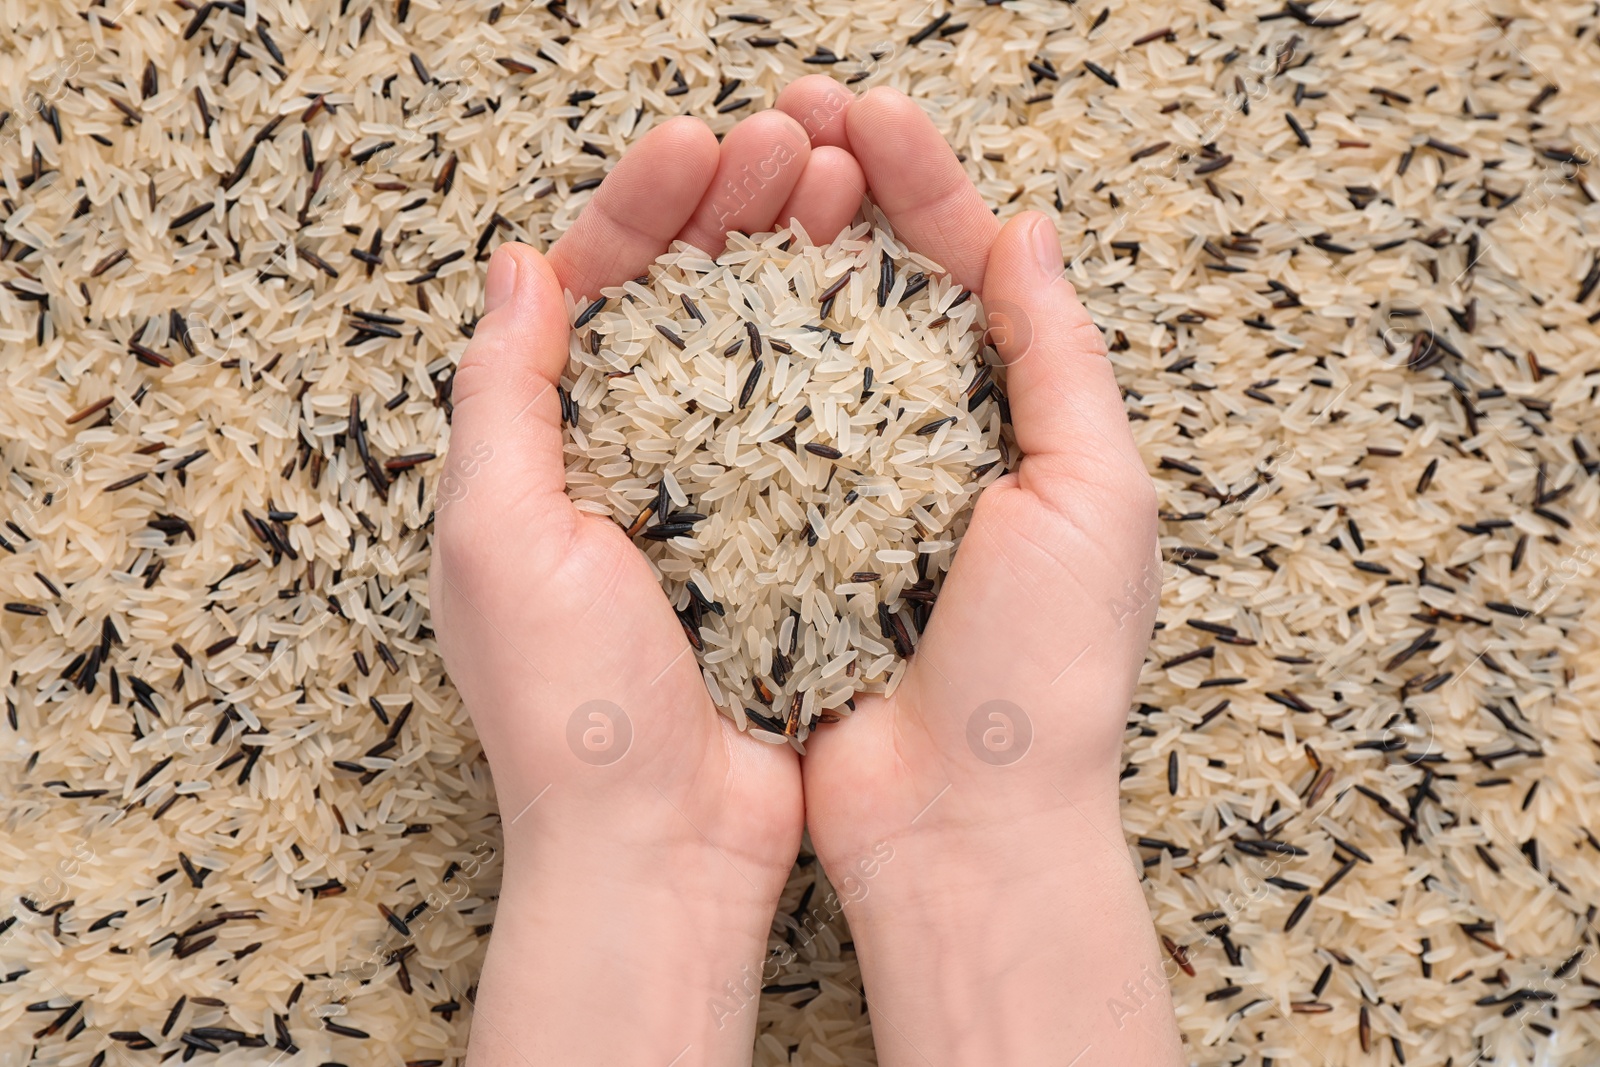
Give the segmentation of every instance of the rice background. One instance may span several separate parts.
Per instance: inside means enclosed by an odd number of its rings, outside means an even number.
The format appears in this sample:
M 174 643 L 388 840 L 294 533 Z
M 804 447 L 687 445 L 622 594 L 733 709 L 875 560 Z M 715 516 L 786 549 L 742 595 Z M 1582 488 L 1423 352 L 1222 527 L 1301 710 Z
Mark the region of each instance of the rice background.
M 332 2 L 208 4 L 0 1 L 0 207 L 0 433 L 3 449 L 0 651 L 8 721 L 0 725 L 5 807 L 0 847 L 0 1064 L 154 1064 L 204 1026 L 261 1035 L 261 1048 L 221 1042 L 229 1062 L 459 1063 L 500 875 L 491 782 L 427 628 L 428 514 L 448 433 L 448 377 L 481 304 L 483 258 L 499 240 L 552 241 L 628 143 L 664 116 L 695 113 L 723 132 L 805 72 L 903 88 L 926 105 L 999 215 L 1039 208 L 1059 217 L 1072 280 L 1104 329 L 1164 509 L 1162 610 L 1128 734 L 1124 816 L 1160 934 L 1190 1056 L 1198 1063 L 1594 1063 L 1597 738 L 1598 359 L 1596 355 L 1595 14 L 1592 4 L 1165 2 L 1111 9 L 1086 2 L 729 4 Z M 802 856 L 773 932 L 785 968 L 761 1003 L 758 1065 L 873 1063 L 857 965 L 815 860 Z M 1153 576 L 1107 607 L 1107 626 L 1156 589 Z M 1106 989 L 1108 1013 L 1140 1011 L 1139 990 Z

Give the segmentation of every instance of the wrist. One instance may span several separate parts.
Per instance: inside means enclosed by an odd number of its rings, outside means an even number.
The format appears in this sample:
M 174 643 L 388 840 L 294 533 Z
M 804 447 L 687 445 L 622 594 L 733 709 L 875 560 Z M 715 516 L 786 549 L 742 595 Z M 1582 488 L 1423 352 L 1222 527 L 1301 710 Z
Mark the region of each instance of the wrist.
M 1114 806 L 1061 803 L 1056 810 L 1020 819 L 1003 834 L 974 834 L 965 829 L 907 833 L 893 841 L 893 856 L 859 894 L 841 893 L 871 998 L 880 1062 L 884 1067 L 1002 1063 L 1020 1066 L 1068 1063 L 1090 1044 L 1097 1050 L 1088 1063 L 1119 1055 L 1136 1063 L 1176 1063 L 1177 1037 L 1149 914 L 1118 823 Z M 1128 982 L 1143 992 L 1130 1011 L 1123 988 Z
M 704 862 L 687 875 L 625 862 L 598 872 L 581 861 L 567 868 L 541 863 L 505 880 L 480 987 L 472 1035 L 472 1067 L 614 1062 L 671 1064 L 675 1067 L 722 1067 L 749 1062 L 755 1027 L 760 968 L 778 892 L 709 873 Z
M 740 853 L 704 814 L 646 787 L 648 798 L 554 788 L 518 818 L 516 802 L 507 806 L 505 873 L 473 1022 L 470 1067 L 517 1067 L 609 1062 L 710 1067 L 749 1063 L 754 1040 L 761 967 L 774 912 L 788 871 L 768 858 Z

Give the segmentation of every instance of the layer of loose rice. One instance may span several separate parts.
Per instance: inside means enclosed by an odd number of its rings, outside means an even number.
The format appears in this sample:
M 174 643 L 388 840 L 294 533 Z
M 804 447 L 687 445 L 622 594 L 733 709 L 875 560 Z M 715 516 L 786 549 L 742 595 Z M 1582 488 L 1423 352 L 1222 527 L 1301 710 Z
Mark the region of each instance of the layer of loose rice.
M 1032 207 L 1057 217 L 1080 293 L 1107 335 L 1140 443 L 1161 494 L 1168 571 L 1160 618 L 1130 725 L 1123 811 L 1156 923 L 1196 972 L 1167 968 L 1191 1055 L 1200 1063 L 1353 1062 L 1586 1064 L 1600 1035 L 1590 906 L 1600 895 L 1595 775 L 1599 511 L 1593 179 L 1576 163 L 1595 157 L 1592 7 L 1501 8 L 1392 0 L 1324 6 L 1177 1 L 1111 8 L 1046 0 L 940 6 L 833 0 L 808 5 L 403 3 L 273 0 L 196 15 L 179 4 L 89 7 L 10 0 L 0 21 L 0 238 L 0 467 L 4 600 L 45 614 L 0 613 L 4 796 L 0 912 L 0 1057 L 45 1064 L 141 1063 L 176 1050 L 185 1029 L 221 1025 L 272 1038 L 280 1014 L 310 1063 L 459 1059 L 498 878 L 492 789 L 426 623 L 427 525 L 436 464 L 406 459 L 382 495 L 351 439 L 350 400 L 376 465 L 445 449 L 448 375 L 481 304 L 483 255 L 511 236 L 544 245 L 571 222 L 618 153 L 666 115 L 697 114 L 722 133 L 806 72 L 907 90 L 926 107 L 1002 218 Z M 796 869 L 772 943 L 798 949 L 759 1006 L 758 1065 L 872 1063 L 859 971 L 814 860 Z M 120 642 L 82 679 L 109 616 Z M 318 1022 L 343 999 L 341 1023 L 382 1037 L 363 1041 Z M 131 696 L 133 676 L 149 682 L 160 719 Z M 158 1046 L 147 1055 L 110 1035 L 138 1031 Z M 231 1058 L 270 1064 L 278 1051 L 228 1049 Z M 183 938 L 219 913 L 256 912 Z

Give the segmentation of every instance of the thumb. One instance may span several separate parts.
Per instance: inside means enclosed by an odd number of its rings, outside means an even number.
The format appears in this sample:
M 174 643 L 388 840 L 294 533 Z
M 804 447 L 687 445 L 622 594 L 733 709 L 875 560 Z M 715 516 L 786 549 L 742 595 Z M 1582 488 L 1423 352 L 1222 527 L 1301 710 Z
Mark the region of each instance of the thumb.
M 1006 385 L 1016 440 L 1025 457 L 1023 481 L 1039 488 L 1038 474 L 1088 473 L 1090 459 L 1105 460 L 1093 466 L 1132 467 L 1142 479 L 1146 476 L 1134 442 L 1102 334 L 1063 275 L 1060 241 L 1051 219 L 1038 212 L 1026 212 L 1007 222 L 991 250 L 981 296 L 993 343 L 1006 365 Z
M 470 528 L 470 537 L 495 538 L 495 531 L 514 526 L 519 542 L 527 539 L 530 523 L 547 523 L 571 512 L 563 492 L 561 375 L 567 365 L 570 330 L 561 286 L 544 256 L 529 246 L 509 242 L 496 249 L 490 261 L 485 284 L 485 310 L 464 352 L 450 388 L 453 406 L 451 442 L 436 501 L 442 529 L 459 521 Z M 492 519 L 511 511 L 519 522 L 474 521 L 476 516 Z

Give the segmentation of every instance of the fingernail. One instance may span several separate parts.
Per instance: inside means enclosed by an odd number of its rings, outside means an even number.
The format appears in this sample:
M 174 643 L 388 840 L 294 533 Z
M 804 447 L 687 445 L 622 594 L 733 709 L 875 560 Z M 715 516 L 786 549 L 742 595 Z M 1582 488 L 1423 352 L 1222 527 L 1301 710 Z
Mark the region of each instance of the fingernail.
M 515 290 L 517 280 L 518 266 L 516 258 L 509 248 L 502 246 L 493 253 L 488 270 L 485 286 L 485 313 L 491 312 L 507 302 Z
M 1042 217 L 1034 223 L 1031 236 L 1038 265 L 1044 276 L 1050 279 L 1060 275 L 1063 269 L 1063 259 L 1061 243 L 1055 228 L 1048 218 Z

